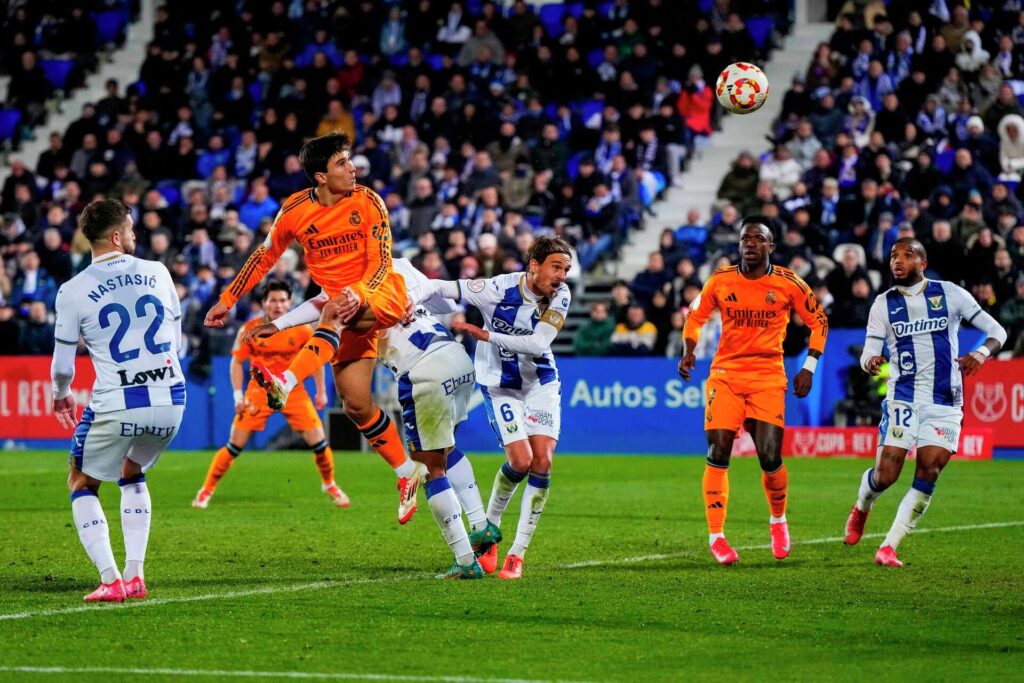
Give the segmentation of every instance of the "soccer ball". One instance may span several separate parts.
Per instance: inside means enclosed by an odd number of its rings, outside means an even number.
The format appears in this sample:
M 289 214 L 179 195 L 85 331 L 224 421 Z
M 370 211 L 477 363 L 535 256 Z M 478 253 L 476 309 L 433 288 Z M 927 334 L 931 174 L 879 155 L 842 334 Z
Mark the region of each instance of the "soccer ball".
M 721 105 L 732 113 L 739 114 L 748 114 L 757 110 L 763 105 L 767 98 L 769 90 L 769 82 L 764 72 L 756 65 L 744 62 L 738 62 L 730 65 L 723 70 L 717 79 L 715 92 Z

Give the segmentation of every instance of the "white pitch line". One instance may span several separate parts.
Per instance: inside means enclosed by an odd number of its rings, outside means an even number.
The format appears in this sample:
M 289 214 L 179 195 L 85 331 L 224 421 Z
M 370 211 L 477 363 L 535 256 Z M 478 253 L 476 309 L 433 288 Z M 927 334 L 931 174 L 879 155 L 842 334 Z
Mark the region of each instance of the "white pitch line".
M 194 677 L 198 676 L 224 678 L 228 677 L 243 678 L 274 678 L 320 680 L 405 681 L 419 683 L 582 683 L 567 681 L 544 681 L 520 679 L 417 675 L 400 675 L 344 672 L 300 672 L 278 671 L 212 670 L 157 668 L 74 667 L 44 666 L 0 666 L 0 672 L 48 674 L 90 674 L 94 673 L 126 675 Z
M 355 585 L 376 584 L 433 579 L 432 575 L 418 574 L 410 574 L 394 577 L 360 578 L 342 579 L 281 586 L 272 586 L 227 592 L 151 599 L 114 604 L 92 605 L 13 613 L 0 614 L 0 621 L 13 620 L 86 612 L 130 609 L 171 604 L 230 599 L 249 596 L 319 590 Z M 689 550 L 674 553 L 652 554 L 615 559 L 591 560 L 569 563 L 541 566 L 540 570 L 562 570 L 601 566 L 628 565 L 688 557 L 702 554 L 697 551 Z M 916 529 L 913 534 L 954 532 L 1024 526 L 1024 520 Z M 792 542 L 794 546 L 831 543 L 843 541 L 842 537 L 834 536 Z M 736 550 L 770 549 L 770 544 L 735 546 Z M 864 534 L 864 539 L 885 537 L 885 533 Z

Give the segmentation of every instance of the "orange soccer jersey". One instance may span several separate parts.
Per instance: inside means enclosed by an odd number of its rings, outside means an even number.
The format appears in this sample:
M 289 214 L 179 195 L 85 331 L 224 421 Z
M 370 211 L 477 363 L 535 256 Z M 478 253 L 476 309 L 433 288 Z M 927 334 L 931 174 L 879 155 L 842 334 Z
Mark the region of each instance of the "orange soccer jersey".
M 370 188 L 358 185 L 354 190 L 330 207 L 320 204 L 312 188 L 291 195 L 283 203 L 268 237 L 252 254 L 236 277 L 221 295 L 221 303 L 230 308 L 262 279 L 294 239 L 303 247 L 309 276 L 332 297 L 336 296 L 346 287 L 354 287 L 378 317 L 378 327 L 389 327 L 400 320 L 405 311 L 405 287 L 400 275 L 393 272 L 391 251 L 392 243 L 388 211 L 380 197 Z
M 267 322 L 266 318 L 261 316 L 246 323 L 241 330 L 231 353 L 235 361 L 242 363 L 249 359 L 261 362 L 276 372 L 282 372 L 288 368 L 290 362 L 312 336 L 314 330 L 306 325 L 286 329 L 268 337 L 257 338 L 248 343 L 238 341 L 244 332 Z M 281 412 L 295 432 L 303 432 L 321 426 L 320 418 L 305 388 L 300 383 L 290 394 Z M 262 431 L 268 418 L 273 414 L 266 401 L 266 394 L 255 381 L 249 381 L 245 395 L 248 407 L 243 413 L 235 418 L 235 426 L 250 431 Z
M 787 380 L 783 364 L 783 342 L 791 311 L 795 311 L 811 330 L 809 349 L 823 352 L 828 330 L 827 317 L 807 284 L 791 270 L 772 265 L 764 276 L 752 280 L 745 277 L 736 266 L 717 270 L 705 284 L 696 306 L 692 306 L 683 331 L 684 338 L 696 342 L 701 328 L 716 308 L 720 310 L 722 318 L 722 333 L 711 367 L 712 378 L 725 380 L 736 390 L 748 388 L 765 389 L 786 388 Z

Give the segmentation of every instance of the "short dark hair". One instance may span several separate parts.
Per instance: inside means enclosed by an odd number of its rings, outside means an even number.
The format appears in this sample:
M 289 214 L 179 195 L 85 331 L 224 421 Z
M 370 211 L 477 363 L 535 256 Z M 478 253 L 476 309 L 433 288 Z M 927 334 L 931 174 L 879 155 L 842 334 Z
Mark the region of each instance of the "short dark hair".
M 79 219 L 79 225 L 84 235 L 90 243 L 94 243 L 108 235 L 110 231 L 119 227 L 130 214 L 130 209 L 123 201 L 116 199 L 104 199 L 94 201 L 88 204 L 82 212 Z
M 311 182 L 316 183 L 315 174 L 319 172 L 327 173 L 327 165 L 331 157 L 344 150 L 350 149 L 351 141 L 346 133 L 335 132 L 310 140 L 303 145 L 299 153 L 299 159 L 304 171 Z
M 919 240 L 913 237 L 900 237 L 892 244 L 894 249 L 896 245 L 903 244 L 910 244 L 912 248 L 916 251 L 921 258 L 927 260 L 927 254 L 924 246 Z
M 261 299 L 263 302 L 268 298 L 271 292 L 276 291 L 284 291 L 290 300 L 292 297 L 292 293 L 290 285 L 286 282 L 282 280 L 272 280 L 267 283 L 264 289 Z
M 762 225 L 766 227 L 773 242 L 775 241 L 778 231 L 778 226 L 774 220 L 764 215 L 758 214 L 754 214 L 743 218 L 740 225 L 740 233 L 748 225 Z
M 564 240 L 558 237 L 548 236 L 542 236 L 535 239 L 528 248 L 526 255 L 526 259 L 527 263 L 535 259 L 539 264 L 543 264 L 550 255 L 555 254 L 564 254 L 572 258 L 572 250 L 570 245 Z

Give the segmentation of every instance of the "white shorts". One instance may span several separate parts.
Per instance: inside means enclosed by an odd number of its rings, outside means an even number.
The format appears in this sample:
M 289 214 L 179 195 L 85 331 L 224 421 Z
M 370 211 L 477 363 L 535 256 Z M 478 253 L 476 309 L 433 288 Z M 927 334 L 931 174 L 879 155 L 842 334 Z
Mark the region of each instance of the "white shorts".
M 910 403 L 899 401 L 883 400 L 882 405 L 883 415 L 879 427 L 879 444 L 909 450 L 915 446 L 937 446 L 953 453 L 957 451 L 963 416 L 962 408 L 924 403 Z
M 554 381 L 546 384 L 531 384 L 524 390 L 493 387 L 481 387 L 484 397 L 484 402 L 490 424 L 499 444 L 503 447 L 535 435 L 548 436 L 557 440 L 560 434 L 560 401 L 561 395 L 560 382 Z
M 455 428 L 467 418 L 469 404 L 475 383 L 475 373 L 473 364 L 463 347 L 456 343 L 447 343 L 414 364 L 412 368 L 398 378 L 398 397 L 403 410 L 403 421 L 410 451 L 432 451 L 455 447 Z
M 126 458 L 141 466 L 144 472 L 153 467 L 179 429 L 185 405 L 165 405 L 95 413 L 90 406 L 85 409 L 73 437 L 69 461 L 78 470 L 95 479 L 102 481 L 118 481 L 122 476 L 122 466 Z

